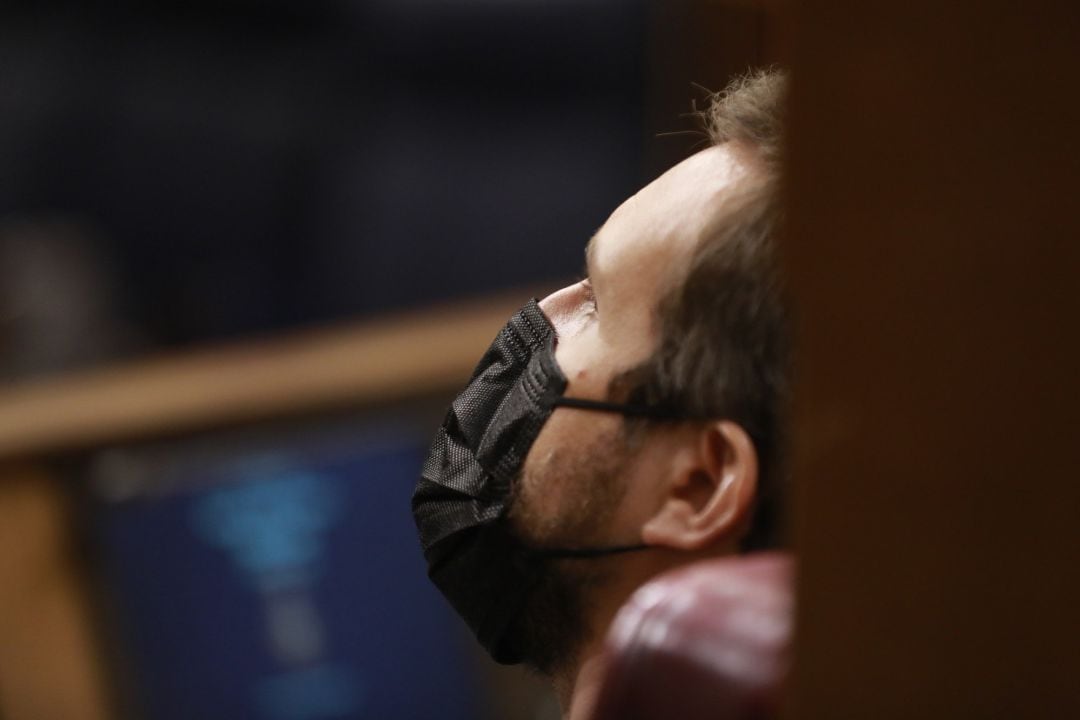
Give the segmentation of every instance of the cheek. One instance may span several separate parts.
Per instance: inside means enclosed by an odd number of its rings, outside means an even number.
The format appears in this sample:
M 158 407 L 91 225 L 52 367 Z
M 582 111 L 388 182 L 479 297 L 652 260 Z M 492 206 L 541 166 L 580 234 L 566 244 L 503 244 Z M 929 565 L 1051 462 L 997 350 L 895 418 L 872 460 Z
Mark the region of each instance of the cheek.
M 606 349 L 594 322 L 577 334 L 569 337 L 560 335 L 555 351 L 555 360 L 569 381 L 568 395 L 591 397 L 601 397 L 594 393 L 605 390 L 602 380 L 609 365 Z
M 519 481 L 518 504 L 511 511 L 519 529 L 529 541 L 542 544 L 553 542 L 572 543 L 579 538 L 566 536 L 567 531 L 578 531 L 583 514 L 595 520 L 597 509 L 588 501 L 599 479 L 597 469 L 617 461 L 612 451 L 613 440 L 618 434 L 619 418 L 572 411 L 564 414 L 561 410 L 556 412 L 542 430 L 528 455 Z
M 557 472 L 560 462 L 560 448 L 564 447 L 564 441 L 551 431 L 553 425 L 549 422 L 542 431 L 527 456 L 521 479 L 524 484 L 522 495 L 528 500 L 529 508 L 546 516 L 548 510 L 556 505 L 554 498 L 560 491 L 564 479 L 561 473 Z
M 568 460 L 573 448 L 581 441 L 583 429 L 560 411 L 556 411 L 544 426 L 526 457 L 522 477 L 524 495 L 529 497 L 531 507 L 538 510 L 557 507 L 557 499 L 567 482 L 572 482 L 572 472 L 568 472 Z
M 521 484 L 516 493 L 515 503 L 511 508 L 511 517 L 518 530 L 527 541 L 540 544 L 549 537 L 558 524 L 560 498 L 568 491 L 564 486 L 568 480 L 565 473 L 560 471 L 562 460 L 561 448 L 565 448 L 564 440 L 559 437 L 558 428 L 549 421 L 542 430 L 529 452 L 517 482 Z

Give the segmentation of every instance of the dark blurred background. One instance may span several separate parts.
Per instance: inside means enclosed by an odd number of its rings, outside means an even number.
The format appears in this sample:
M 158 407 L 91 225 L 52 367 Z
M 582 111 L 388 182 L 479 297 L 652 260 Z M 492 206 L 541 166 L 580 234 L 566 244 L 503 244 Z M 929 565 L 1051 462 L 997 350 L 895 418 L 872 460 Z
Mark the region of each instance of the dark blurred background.
M 751 3 L 628 0 L 534 1 L 343 0 L 105 3 L 44 1 L 6 4 L 0 14 L 0 167 L 0 243 L 4 369 L 8 378 L 59 370 L 134 353 L 252 336 L 567 279 L 580 270 L 583 244 L 621 200 L 701 144 L 691 104 L 769 54 L 765 15 Z
M 1080 105 L 1070 83 L 1080 62 L 1077 3 L 787 0 L 385 0 L 115 2 L 38 2 L 0 5 L 0 719 L 8 720 L 350 720 L 365 718 L 550 720 L 560 715 L 546 687 L 521 669 L 494 666 L 427 580 L 408 501 L 433 428 L 495 330 L 529 296 L 579 273 L 583 243 L 625 197 L 702 144 L 693 106 L 744 69 L 783 57 L 793 72 L 783 253 L 799 315 L 793 467 L 799 604 L 791 704 L 805 718 L 1077 717 L 1076 565 L 1078 500 L 1076 314 Z
M 691 105 L 741 71 L 784 55 L 793 71 L 784 253 L 800 315 L 794 470 L 799 611 L 792 702 L 802 718 L 1078 718 L 1077 543 L 1077 301 L 1080 104 L 1071 89 L 1080 60 L 1078 3 L 786 0 L 391 0 L 119 2 L 38 2 L 0 5 L 0 719 L 9 720 L 553 719 L 559 714 L 541 682 L 489 662 L 426 578 L 407 502 L 440 412 L 513 304 L 580 271 L 582 245 L 621 200 L 701 144 Z M 799 42 L 778 37 L 777 14 Z
M 407 507 L 428 440 L 467 369 L 483 349 L 476 328 L 502 313 L 508 297 L 559 286 L 581 271 L 584 244 L 618 204 L 664 170 L 707 143 L 694 110 L 733 75 L 775 57 L 771 16 L 757 2 L 700 0 L 190 0 L 186 2 L 6 2 L 0 10 L 0 685 L 3 720 L 314 720 L 318 718 L 489 718 L 535 720 L 559 716 L 548 689 L 521 670 L 499 668 L 486 659 L 427 579 Z M 377 341 L 398 329 L 410 338 L 408 353 L 436 359 L 399 370 L 401 346 Z

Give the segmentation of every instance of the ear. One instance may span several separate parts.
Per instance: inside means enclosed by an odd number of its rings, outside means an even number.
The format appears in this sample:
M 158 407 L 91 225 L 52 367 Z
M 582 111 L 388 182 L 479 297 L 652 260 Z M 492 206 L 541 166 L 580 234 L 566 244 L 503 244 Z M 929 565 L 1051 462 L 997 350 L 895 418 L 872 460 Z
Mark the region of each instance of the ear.
M 729 421 L 708 422 L 693 438 L 692 442 L 676 455 L 671 476 L 667 479 L 660 507 L 642 528 L 642 539 L 645 544 L 685 551 L 695 551 L 707 549 L 722 541 L 735 539 L 749 518 L 757 485 L 758 473 L 758 459 L 752 440 L 740 425 Z

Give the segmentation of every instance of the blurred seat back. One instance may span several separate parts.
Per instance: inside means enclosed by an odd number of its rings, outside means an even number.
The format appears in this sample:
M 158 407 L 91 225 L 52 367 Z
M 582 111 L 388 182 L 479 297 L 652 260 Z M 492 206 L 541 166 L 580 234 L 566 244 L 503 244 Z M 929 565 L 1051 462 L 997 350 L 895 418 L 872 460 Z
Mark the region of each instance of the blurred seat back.
M 773 718 L 778 714 L 782 686 L 788 665 L 793 606 L 791 557 L 777 553 L 763 553 L 702 562 L 668 573 L 642 586 L 618 613 L 607 638 L 603 676 L 591 720 L 702 719 L 716 720 Z

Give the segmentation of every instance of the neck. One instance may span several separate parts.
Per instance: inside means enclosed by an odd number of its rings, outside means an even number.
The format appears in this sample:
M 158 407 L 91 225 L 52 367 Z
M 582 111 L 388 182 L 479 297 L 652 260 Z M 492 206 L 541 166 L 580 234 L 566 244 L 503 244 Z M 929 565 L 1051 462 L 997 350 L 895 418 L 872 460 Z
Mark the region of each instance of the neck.
M 563 664 L 554 670 L 550 677 L 553 689 L 560 706 L 563 720 L 581 720 L 590 716 L 603 675 L 603 652 L 607 631 L 617 612 L 630 595 L 642 583 L 642 578 L 635 573 L 626 573 L 620 581 L 613 582 L 589 600 L 591 610 L 587 619 L 587 634 L 578 645 L 577 651 Z
M 585 720 L 591 716 L 604 677 L 605 663 L 604 648 L 609 628 L 617 613 L 633 592 L 650 578 L 666 570 L 689 561 L 735 551 L 726 547 L 724 553 L 702 553 L 688 558 L 686 553 L 673 554 L 655 549 L 647 553 L 637 553 L 620 561 L 620 569 L 610 582 L 600 588 L 589 598 L 586 635 L 570 658 L 551 673 L 550 678 L 564 720 Z
M 596 699 L 603 673 L 603 643 L 605 632 L 600 632 L 587 641 L 571 661 L 553 673 L 551 678 L 552 686 L 560 707 L 563 720 L 580 720 L 589 716 Z
M 575 663 L 573 669 L 568 669 L 567 674 L 552 677 L 553 687 L 561 709 L 563 720 L 583 720 L 591 716 L 598 694 L 603 676 L 604 662 L 601 643 L 598 643 L 581 656 L 581 660 Z

